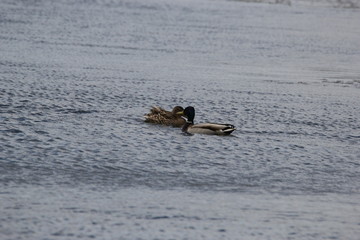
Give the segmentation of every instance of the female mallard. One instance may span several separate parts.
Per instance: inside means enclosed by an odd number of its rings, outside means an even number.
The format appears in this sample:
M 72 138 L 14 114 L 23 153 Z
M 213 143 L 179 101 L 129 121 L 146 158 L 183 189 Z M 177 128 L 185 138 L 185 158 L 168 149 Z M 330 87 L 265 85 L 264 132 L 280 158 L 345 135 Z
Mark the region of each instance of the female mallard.
M 152 107 L 152 108 L 148 114 L 144 115 L 145 118 L 145 122 L 153 123 L 171 126 L 176 127 L 180 127 L 184 125 L 186 121 L 182 118 L 184 109 L 180 106 L 175 106 L 171 112 L 164 109 L 160 107 Z
M 185 108 L 184 113 L 184 114 L 187 119 L 186 123 L 183 125 L 182 130 L 183 132 L 192 134 L 195 133 L 205 134 L 220 135 L 227 135 L 231 134 L 234 130 L 236 130 L 235 126 L 228 124 L 205 123 L 201 124 L 194 124 L 195 111 L 194 107 L 189 106 Z

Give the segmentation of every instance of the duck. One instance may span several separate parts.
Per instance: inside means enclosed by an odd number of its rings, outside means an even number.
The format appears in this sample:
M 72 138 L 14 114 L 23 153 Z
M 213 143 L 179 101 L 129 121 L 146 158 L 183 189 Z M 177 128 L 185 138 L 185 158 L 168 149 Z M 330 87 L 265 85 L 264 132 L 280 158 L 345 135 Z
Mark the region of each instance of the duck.
M 228 124 L 208 123 L 194 124 L 195 112 L 195 108 L 191 106 L 189 106 L 184 109 L 183 116 L 186 120 L 185 124 L 182 127 L 182 132 L 190 134 L 196 134 L 196 133 L 200 134 L 221 135 L 229 135 L 236 129 L 234 125 Z
M 184 110 L 184 108 L 180 106 L 176 106 L 171 110 L 173 111 L 166 111 L 166 110 L 162 108 L 157 106 L 153 106 L 148 114 L 144 115 L 145 121 L 145 122 L 158 124 L 175 127 L 181 127 L 185 124 L 186 120 L 182 118 Z

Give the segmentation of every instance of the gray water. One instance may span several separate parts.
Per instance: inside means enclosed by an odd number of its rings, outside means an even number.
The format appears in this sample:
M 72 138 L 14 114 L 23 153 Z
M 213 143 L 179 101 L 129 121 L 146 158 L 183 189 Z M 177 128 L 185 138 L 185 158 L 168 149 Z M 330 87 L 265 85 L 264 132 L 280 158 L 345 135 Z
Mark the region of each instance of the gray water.
M 240 1 L 203 0 L 91 1 L 11 1 L 0 1 L 0 239 L 290 239 L 359 239 L 360 233 L 360 27 L 359 8 L 310 1 L 274 1 L 285 4 L 251 3 Z M 180 129 L 144 123 L 142 117 L 154 104 L 169 109 L 176 105 L 196 107 L 195 122 L 233 123 L 238 129 L 231 136 L 183 135 Z

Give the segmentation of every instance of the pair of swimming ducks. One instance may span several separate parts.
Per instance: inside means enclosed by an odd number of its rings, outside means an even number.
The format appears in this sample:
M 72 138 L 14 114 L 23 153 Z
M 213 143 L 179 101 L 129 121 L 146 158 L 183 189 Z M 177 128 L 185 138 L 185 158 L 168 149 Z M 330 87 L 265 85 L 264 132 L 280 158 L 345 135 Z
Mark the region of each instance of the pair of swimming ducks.
M 145 115 L 145 122 L 153 123 L 171 126 L 176 127 L 182 127 L 183 132 L 192 134 L 197 133 L 203 134 L 222 135 L 228 135 L 232 133 L 236 129 L 234 125 L 228 124 L 206 123 L 198 124 L 194 124 L 195 111 L 194 107 L 190 106 L 184 109 L 180 106 L 175 106 L 171 112 L 164 109 L 160 107 L 153 107 L 148 114 Z

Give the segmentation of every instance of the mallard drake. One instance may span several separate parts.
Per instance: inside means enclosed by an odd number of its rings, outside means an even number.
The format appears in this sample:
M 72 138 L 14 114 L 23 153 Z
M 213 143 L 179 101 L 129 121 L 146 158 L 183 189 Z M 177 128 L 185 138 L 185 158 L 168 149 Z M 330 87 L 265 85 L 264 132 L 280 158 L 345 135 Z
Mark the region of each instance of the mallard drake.
M 186 121 L 182 118 L 184 109 L 180 106 L 175 106 L 171 112 L 164 109 L 160 107 L 155 106 L 151 108 L 150 113 L 144 115 L 145 119 L 145 122 L 153 123 L 171 126 L 176 127 L 180 127 L 184 125 Z
M 222 135 L 228 135 L 232 133 L 236 129 L 234 125 L 228 124 L 205 123 L 199 124 L 194 124 L 195 111 L 194 107 L 188 106 L 190 107 L 186 107 L 184 111 L 184 115 L 187 119 L 186 123 L 183 125 L 182 130 L 183 132 L 192 134 L 195 133 L 203 134 Z

